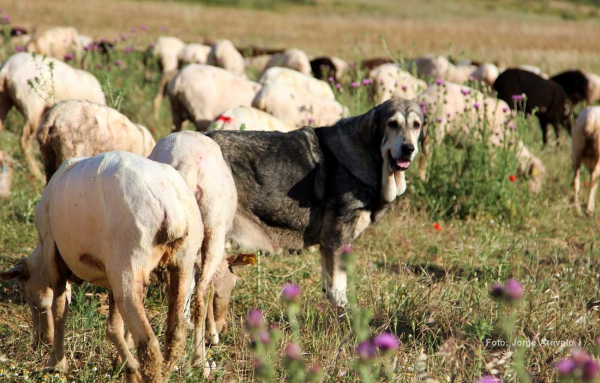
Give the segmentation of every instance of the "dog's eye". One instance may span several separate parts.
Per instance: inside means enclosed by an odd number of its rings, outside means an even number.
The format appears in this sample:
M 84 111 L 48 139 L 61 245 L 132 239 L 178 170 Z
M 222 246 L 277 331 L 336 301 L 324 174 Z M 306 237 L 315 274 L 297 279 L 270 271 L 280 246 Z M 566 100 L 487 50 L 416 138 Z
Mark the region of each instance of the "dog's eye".
M 414 128 L 420 128 L 420 123 L 419 121 L 415 121 L 413 124 Z
M 391 129 L 397 129 L 399 126 L 398 122 L 395 120 L 393 120 L 389 122 L 388 125 Z

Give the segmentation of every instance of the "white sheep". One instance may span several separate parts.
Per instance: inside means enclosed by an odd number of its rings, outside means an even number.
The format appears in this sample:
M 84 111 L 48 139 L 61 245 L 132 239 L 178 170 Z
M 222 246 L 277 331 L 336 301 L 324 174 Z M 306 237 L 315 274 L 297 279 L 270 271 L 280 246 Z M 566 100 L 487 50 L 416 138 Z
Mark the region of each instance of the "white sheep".
M 287 84 L 302 88 L 316 97 L 332 100 L 335 100 L 335 96 L 331 87 L 328 83 L 310 76 L 288 68 L 274 67 L 266 70 L 261 76 L 258 82 L 264 86 L 264 85 L 276 83 Z
M 227 40 L 219 40 L 211 46 L 211 50 L 208 56 L 207 63 L 209 65 L 220 67 L 237 75 L 245 77 L 245 64 L 244 59 L 240 52 L 235 47 L 231 41 Z
M 82 99 L 101 104 L 107 103 L 100 84 L 94 76 L 87 72 L 75 69 L 59 60 L 52 58 L 44 58 L 38 55 L 34 56 L 30 53 L 17 53 L 6 60 L 0 69 L 0 132 L 9 109 L 15 106 L 24 117 L 25 121 L 21 135 L 20 143 L 27 166 L 35 177 L 42 178 L 42 174 L 31 150 L 30 136 L 38 127 L 44 113 L 56 103 L 66 99 Z
M 340 119 L 348 115 L 348 109 L 335 100 L 316 97 L 304 88 L 288 84 L 278 83 L 271 83 L 264 86 L 257 94 L 252 102 L 252 106 L 268 113 L 279 119 L 287 125 L 299 128 L 307 125 L 316 126 L 328 126 L 332 125 Z
M 271 131 L 288 132 L 296 128 L 287 125 L 270 114 L 252 107 L 242 106 L 229 109 L 220 114 L 211 125 L 210 130 L 241 130 L 254 131 Z
M 484 63 L 477 68 L 472 74 L 474 79 L 479 82 L 484 82 L 488 86 L 492 86 L 499 75 L 498 67 L 494 64 L 490 63 Z
M 427 84 L 422 80 L 416 78 L 404 70 L 399 65 L 392 63 L 379 65 L 368 73 L 368 78 L 372 80 L 371 96 L 376 104 L 380 104 L 392 98 L 401 98 L 410 100 L 414 100 L 421 92 L 427 88 Z
M 79 58 L 83 51 L 83 47 L 80 43 L 77 30 L 72 27 L 56 27 L 34 35 L 26 46 L 26 50 L 29 52 L 34 52 L 41 55 L 45 55 L 56 58 L 60 60 L 65 60 L 69 54 L 73 54 L 73 58 Z
M 128 118 L 117 111 L 106 106 L 82 100 L 66 100 L 57 104 L 46 114 L 36 133 L 48 182 L 54 173 L 66 159 L 79 156 L 88 157 L 109 151 L 126 151 L 143 156 L 148 156 L 154 147 L 155 141 L 151 134 L 145 127 L 131 122 Z
M 0 150 L 0 198 L 6 198 L 10 196 L 10 191 L 12 183 L 13 175 L 13 167 L 14 161 L 6 151 Z
M 244 79 L 224 69 L 206 65 L 190 64 L 179 71 L 175 77 L 168 84 L 167 91 L 171 106 L 173 126 L 173 131 L 179 131 L 183 122 L 187 120 L 191 120 L 199 131 L 206 131 L 213 120 L 222 112 L 230 108 L 238 106 L 250 106 L 254 97 L 260 88 L 260 84 Z
M 587 100 L 590 105 L 596 102 L 600 101 L 600 76 L 596 74 L 592 73 L 585 73 L 588 80 L 588 96 Z
M 266 65 L 266 69 L 274 67 L 282 67 L 291 69 L 297 71 L 306 75 L 310 75 L 312 72 L 311 68 L 310 61 L 308 57 L 304 51 L 298 49 L 292 48 L 293 49 L 288 49 L 281 53 L 274 54 Z
M 580 168 L 582 163 L 587 167 L 590 172 L 590 189 L 586 211 L 587 216 L 592 216 L 595 209 L 595 198 L 598 185 L 598 178 L 600 175 L 600 107 L 588 107 L 581 112 L 577 119 L 571 135 L 573 143 L 572 150 L 572 167 L 574 174 L 573 184 L 574 192 L 574 202 L 577 213 L 581 214 L 581 209 L 578 196 L 580 188 Z
M 198 64 L 207 64 L 209 54 L 211 50 L 211 47 L 206 45 L 194 43 L 191 43 L 186 45 L 178 54 L 178 67 L 180 68 L 187 64 L 193 63 Z
M 127 152 L 108 152 L 89 158 L 78 157 L 65 161 L 48 184 L 36 209 L 35 222 L 39 240 L 34 252 L 9 270 L 0 274 L 0 279 L 7 280 L 16 278 L 20 289 L 30 306 L 38 334 L 44 334 L 53 327 L 52 349 L 48 366 L 60 370 L 66 370 L 67 362 L 64 350 L 64 332 L 68 311 L 67 298 L 69 281 L 86 281 L 110 290 L 108 338 L 114 341 L 123 360 L 127 361 L 124 371 L 128 382 L 164 382 L 183 353 L 186 336 L 184 309 L 193 282 L 194 268 L 198 261 L 204 233 L 201 217 L 194 195 L 180 175 L 173 168 Z M 159 349 L 159 344 L 144 310 L 143 301 L 152 271 L 159 265 L 167 268 L 170 282 L 168 288 L 169 306 L 165 335 L 164 358 Z M 132 334 L 137 350 L 139 366 L 132 356 L 124 340 L 123 327 L 124 323 Z
M 155 118 L 158 118 L 160 109 L 165 93 L 167 84 L 175 74 L 179 65 L 179 53 L 186 47 L 185 43 L 176 37 L 166 36 L 160 36 L 157 40 L 153 47 L 151 49 L 154 59 L 157 60 L 161 74 L 161 79 L 156 96 L 154 97 L 153 104 Z
M 443 56 L 426 55 L 405 63 L 406 69 L 409 73 L 416 73 L 417 77 L 424 79 L 427 83 L 431 83 L 437 79 L 443 79 L 446 73 L 452 65 L 447 58 Z
M 472 77 L 473 73 L 479 68 L 475 65 L 467 64 L 453 65 L 451 64 L 448 69 L 444 75 L 444 78 L 446 81 L 458 84 L 462 84 L 466 82 Z

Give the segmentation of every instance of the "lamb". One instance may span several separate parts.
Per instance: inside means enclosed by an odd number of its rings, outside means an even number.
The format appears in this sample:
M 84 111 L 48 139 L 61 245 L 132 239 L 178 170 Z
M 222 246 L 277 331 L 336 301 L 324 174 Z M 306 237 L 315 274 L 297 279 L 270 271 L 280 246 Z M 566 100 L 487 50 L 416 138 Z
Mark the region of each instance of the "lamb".
M 289 126 L 273 116 L 256 108 L 242 106 L 229 109 L 220 114 L 211 125 L 210 130 L 242 130 L 243 125 L 243 130 L 252 131 L 271 131 L 288 132 L 296 129 Z
M 320 98 L 316 97 L 303 88 L 287 84 L 277 83 L 271 83 L 263 87 L 256 95 L 252 103 L 253 107 L 269 113 L 283 122 L 288 125 L 300 128 L 306 125 L 319 126 L 327 126 L 332 125 L 341 118 L 348 115 L 348 109 L 335 100 Z
M 178 53 L 178 67 L 181 68 L 185 65 L 190 63 L 201 64 L 207 64 L 209 54 L 211 50 L 211 47 L 206 45 L 200 44 L 192 43 L 187 45 Z
M 282 67 L 291 69 L 299 72 L 306 75 L 310 75 L 312 72 L 310 61 L 306 53 L 301 50 L 292 48 L 293 49 L 288 49 L 281 53 L 274 54 L 266 66 L 266 70 L 273 67 Z
M 82 100 L 66 100 L 57 104 L 46 114 L 38 129 L 36 134 L 43 160 L 47 182 L 66 159 L 78 156 L 88 157 L 109 151 L 126 151 L 143 156 L 149 156 L 156 143 L 151 134 L 145 127 L 131 122 L 128 118 L 117 111 L 106 106 Z
M 397 64 L 390 63 L 379 66 L 369 72 L 368 78 L 372 80 L 371 96 L 376 104 L 380 104 L 392 98 L 401 98 L 413 100 L 424 90 L 427 88 L 427 84 L 422 80 L 416 78 L 405 71 Z
M 6 151 L 0 150 L 0 198 L 8 198 L 10 195 L 10 191 L 12 182 L 13 174 L 13 167 L 14 161 Z
M 45 55 L 56 58 L 60 60 L 64 60 L 71 54 L 78 58 L 81 56 L 83 47 L 80 43 L 77 30 L 72 27 L 55 27 L 38 34 L 35 34 L 26 46 L 26 50 L 29 52 L 34 52 L 41 55 Z
M 35 225 L 39 235 L 38 244 L 34 252 L 11 269 L 0 274 L 0 279 L 6 280 L 15 279 L 28 302 L 39 334 L 47 334 L 52 327 L 53 339 L 46 340 L 53 344 L 48 366 L 58 370 L 66 370 L 67 364 L 64 349 L 64 333 L 67 314 L 68 281 L 85 281 L 110 289 L 108 337 L 116 343 L 119 354 L 127 362 L 125 370 L 128 382 L 162 382 L 169 378 L 170 372 L 183 353 L 185 340 L 184 306 L 192 285 L 194 269 L 199 257 L 204 233 L 201 216 L 193 194 L 179 174 L 173 168 L 127 152 L 108 152 L 89 158 L 78 157 L 65 161 L 52 178 L 36 208 Z M 159 265 L 166 267 L 169 273 L 168 295 L 169 299 L 164 355 L 160 354 L 159 345 L 143 307 L 143 299 L 151 272 Z M 135 362 L 124 341 L 123 324 L 131 331 L 138 353 L 139 365 Z
M 302 88 L 304 89 L 316 97 L 332 100 L 335 100 L 335 96 L 330 85 L 326 82 L 301 73 L 297 71 L 288 68 L 274 67 L 266 70 L 260 77 L 259 82 L 263 86 L 268 84 L 277 83 L 287 84 Z
M 220 148 L 214 141 L 202 134 L 189 131 L 185 131 L 172 134 L 160 140 L 148 158 L 152 160 L 170 165 L 177 170 L 194 194 L 201 214 L 204 227 L 204 241 L 202 245 L 202 259 L 200 272 L 196 278 L 197 282 L 195 298 L 195 303 L 202 318 L 206 317 L 206 309 L 205 298 L 217 270 L 225 268 L 225 246 L 228 235 L 232 229 L 233 221 L 237 207 L 237 196 L 236 187 L 229 167 L 223 158 Z M 205 360 L 204 337 L 205 330 L 203 321 L 196 321 L 194 355 L 193 364 L 197 364 Z M 210 315 L 208 320 L 210 337 L 213 344 L 218 343 L 219 338 L 214 316 Z M 231 286 L 227 281 L 222 279 L 219 283 Z
M 20 144 L 27 166 L 35 177 L 42 178 L 41 172 L 32 152 L 30 138 L 32 134 L 38 127 L 44 113 L 48 110 L 57 102 L 67 99 L 81 99 L 104 105 L 106 101 L 98 80 L 91 74 L 82 70 L 74 69 L 68 65 L 56 59 L 36 56 L 30 53 L 17 53 L 6 60 L 0 69 L 0 132 L 8 112 L 14 105 L 24 117 L 25 121 L 20 140 Z M 29 85 L 30 80 L 34 88 Z M 49 69 L 52 64 L 53 69 Z
M 166 36 L 161 36 L 154 45 L 150 48 L 153 56 L 157 61 L 161 72 L 161 81 L 158 88 L 158 91 L 153 101 L 153 106 L 155 115 L 155 119 L 158 119 L 160 109 L 165 93 L 167 84 L 173 77 L 176 73 L 179 64 L 178 60 L 179 54 L 185 47 L 185 43 L 176 37 Z
M 244 77 L 245 65 L 244 59 L 240 52 L 235 47 L 231 41 L 227 40 L 220 40 L 211 45 L 211 50 L 208 56 L 207 63 L 209 65 L 220 67 L 235 74 L 236 75 Z
M 586 211 L 586 215 L 591 216 L 594 214 L 595 206 L 595 198 L 598 185 L 598 178 L 600 174 L 600 107 L 588 107 L 579 114 L 572 132 L 572 138 L 573 142 L 572 151 L 572 166 L 574 174 L 573 184 L 574 192 L 574 201 L 576 212 L 581 215 L 581 207 L 579 203 L 580 177 L 580 168 L 582 163 L 587 167 L 590 172 L 590 189 Z
M 213 120 L 223 111 L 233 107 L 242 106 L 250 106 L 261 86 L 257 83 L 243 79 L 226 70 L 212 66 L 196 64 L 190 64 L 179 71 L 175 77 L 168 83 L 167 90 L 171 106 L 173 126 L 173 131 L 181 130 L 182 123 L 186 120 L 192 121 L 198 131 L 206 131 Z

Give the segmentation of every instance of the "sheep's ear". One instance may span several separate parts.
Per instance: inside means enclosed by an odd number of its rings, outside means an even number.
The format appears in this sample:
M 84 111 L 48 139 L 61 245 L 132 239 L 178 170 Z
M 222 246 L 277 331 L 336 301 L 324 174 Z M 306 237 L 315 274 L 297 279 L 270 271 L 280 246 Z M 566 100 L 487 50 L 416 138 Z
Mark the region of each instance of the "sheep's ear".
M 251 254 L 241 253 L 227 258 L 227 262 L 229 263 L 229 266 L 242 266 L 251 264 L 254 265 L 257 263 L 258 259 L 256 254 Z
M 27 268 L 24 262 L 20 261 L 19 263 L 9 270 L 4 272 L 0 273 L 0 279 L 6 281 L 21 277 L 25 277 L 29 276 Z

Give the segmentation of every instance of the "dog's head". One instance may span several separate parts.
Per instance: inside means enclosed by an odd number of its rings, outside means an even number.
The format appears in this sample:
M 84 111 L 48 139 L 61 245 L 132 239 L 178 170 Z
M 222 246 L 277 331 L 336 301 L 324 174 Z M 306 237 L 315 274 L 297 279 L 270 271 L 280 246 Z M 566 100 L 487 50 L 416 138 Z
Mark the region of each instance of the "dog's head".
M 391 99 L 371 110 L 372 115 L 369 124 L 372 130 L 374 127 L 378 132 L 377 136 L 382 137 L 380 144 L 381 155 L 384 162 L 387 165 L 389 172 L 404 171 L 408 169 L 411 163 L 415 158 L 418 152 L 418 144 L 424 142 L 427 135 L 427 119 L 419 105 L 415 102 L 402 99 Z

